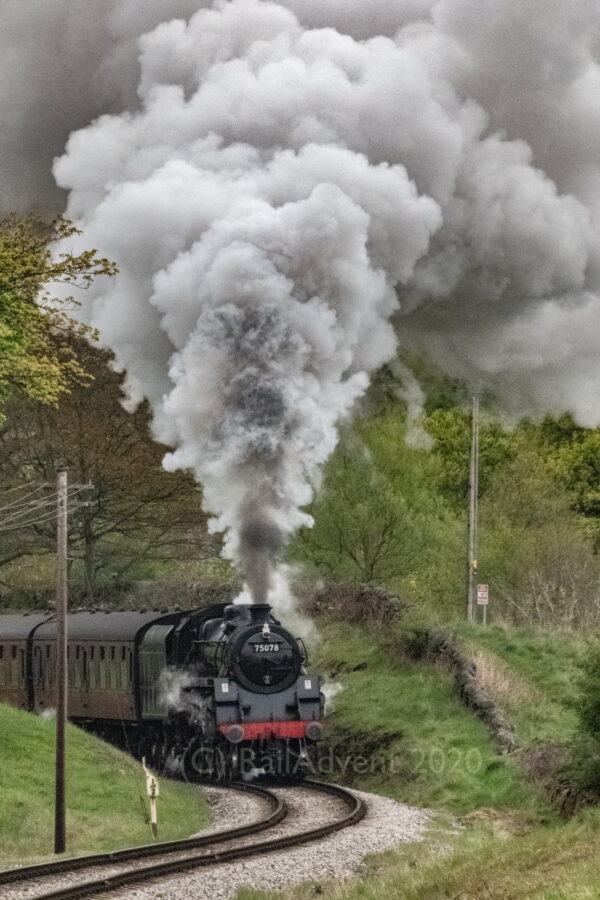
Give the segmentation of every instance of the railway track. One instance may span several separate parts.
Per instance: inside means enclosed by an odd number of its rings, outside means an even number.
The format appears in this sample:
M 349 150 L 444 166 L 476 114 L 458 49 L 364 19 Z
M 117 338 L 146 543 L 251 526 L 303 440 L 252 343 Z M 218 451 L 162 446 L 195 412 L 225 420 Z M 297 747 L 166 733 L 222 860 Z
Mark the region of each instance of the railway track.
M 340 786 L 306 781 L 298 783 L 288 783 L 289 786 L 335 797 L 344 803 L 343 814 L 332 821 L 304 830 L 300 827 L 289 833 L 257 841 L 246 839 L 284 822 L 289 813 L 284 797 L 285 790 L 281 784 L 279 794 L 261 787 L 235 784 L 229 786 L 242 791 L 255 793 L 268 803 L 268 814 L 249 824 L 185 840 L 145 846 L 110 853 L 62 860 L 0 872 L 0 884 L 3 898 L 25 896 L 30 900 L 76 900 L 120 891 L 125 888 L 139 888 L 174 875 L 178 875 L 201 868 L 232 862 L 291 847 L 319 839 L 359 821 L 366 812 L 365 802 Z M 73 878 L 91 873 L 93 877 L 73 882 Z M 70 882 L 56 887 L 56 881 L 62 877 Z M 4 892 L 8 885 L 11 894 Z

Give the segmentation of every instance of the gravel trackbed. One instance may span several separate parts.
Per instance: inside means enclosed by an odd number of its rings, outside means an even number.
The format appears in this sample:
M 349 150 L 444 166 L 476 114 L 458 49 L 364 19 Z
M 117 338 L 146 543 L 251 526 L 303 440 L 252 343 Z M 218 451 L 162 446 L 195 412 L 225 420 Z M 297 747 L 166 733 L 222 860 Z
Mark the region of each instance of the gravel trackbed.
M 271 853 L 252 859 L 214 867 L 172 878 L 147 887 L 129 890 L 127 900 L 231 900 L 241 886 L 275 890 L 310 880 L 321 881 L 350 876 L 358 870 L 365 855 L 392 848 L 400 843 L 419 840 L 430 816 L 428 811 L 404 805 L 375 794 L 355 792 L 367 802 L 368 812 L 361 822 L 318 841 L 296 848 Z M 277 827 L 277 835 L 299 829 L 299 822 L 306 828 L 334 819 L 340 808 L 334 798 L 319 798 L 319 802 L 300 788 L 282 788 L 292 815 Z M 207 794 L 214 811 L 214 828 L 230 827 L 256 817 L 259 812 L 259 802 L 252 796 L 241 797 L 232 792 L 208 789 Z M 273 829 L 268 836 L 276 836 Z

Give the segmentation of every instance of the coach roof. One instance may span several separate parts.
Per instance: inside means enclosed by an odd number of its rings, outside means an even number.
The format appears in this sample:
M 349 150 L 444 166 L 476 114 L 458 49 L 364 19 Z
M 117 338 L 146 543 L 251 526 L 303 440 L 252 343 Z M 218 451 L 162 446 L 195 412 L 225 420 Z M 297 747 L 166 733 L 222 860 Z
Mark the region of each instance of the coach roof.
M 50 618 L 50 613 L 33 613 L 35 614 L 7 615 L 0 615 L 0 642 L 11 641 L 22 641 L 27 639 L 34 628 L 44 622 L 48 622 Z
M 78 612 L 69 614 L 67 623 L 68 637 L 69 641 L 92 641 L 96 642 L 113 641 L 132 641 L 141 629 L 153 622 L 166 624 L 177 621 L 183 614 L 162 614 L 158 611 L 142 612 L 131 611 L 123 612 L 99 612 Z M 36 633 L 35 638 L 41 640 L 52 639 L 56 637 L 56 623 L 54 619 L 40 627 Z

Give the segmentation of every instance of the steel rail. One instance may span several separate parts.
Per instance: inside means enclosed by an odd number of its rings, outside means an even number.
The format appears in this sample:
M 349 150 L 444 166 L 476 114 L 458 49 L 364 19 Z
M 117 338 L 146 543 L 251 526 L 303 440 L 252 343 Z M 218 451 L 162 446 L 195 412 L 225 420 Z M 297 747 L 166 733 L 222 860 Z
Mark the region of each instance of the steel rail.
M 210 787 L 224 787 L 255 794 L 269 803 L 268 815 L 242 826 L 217 831 L 191 838 L 139 846 L 105 853 L 66 858 L 50 862 L 8 869 L 0 872 L 0 885 L 8 885 L 87 869 L 114 865 L 120 863 L 199 848 L 260 832 L 278 824 L 288 813 L 287 806 L 283 800 L 265 788 L 235 782 L 222 785 L 211 784 Z
M 340 786 L 310 781 L 288 782 L 288 786 L 302 787 L 339 797 L 345 802 L 349 810 L 343 817 L 325 825 L 284 836 L 242 846 L 187 856 L 183 858 L 134 869 L 95 880 L 61 888 L 44 894 L 38 894 L 34 900 L 78 900 L 120 890 L 135 885 L 145 885 L 172 875 L 179 875 L 194 869 L 222 864 L 252 857 L 314 841 L 354 824 L 362 819 L 366 812 L 366 805 L 362 799 Z

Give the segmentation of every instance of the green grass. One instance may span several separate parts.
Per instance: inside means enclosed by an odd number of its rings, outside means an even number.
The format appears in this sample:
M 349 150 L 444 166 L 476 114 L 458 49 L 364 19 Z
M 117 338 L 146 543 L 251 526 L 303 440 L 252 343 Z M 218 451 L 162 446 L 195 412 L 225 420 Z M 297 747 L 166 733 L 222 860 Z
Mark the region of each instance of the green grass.
M 308 900 L 318 894 L 325 900 L 380 900 L 385 897 L 409 900 L 527 900 L 598 900 L 600 884 L 600 855 L 597 848 L 600 835 L 600 809 L 588 811 L 567 824 L 540 827 L 527 834 L 501 835 L 487 828 L 467 829 L 457 836 L 435 829 L 421 844 L 408 844 L 401 850 L 380 855 L 371 859 L 366 874 L 357 879 L 317 886 L 307 885 L 276 894 L 245 889 L 238 893 L 239 900 Z
M 486 629 L 478 628 L 464 629 L 463 634 L 475 639 L 480 646 L 484 646 L 496 653 L 517 672 L 546 694 L 550 700 L 567 706 L 576 696 L 576 681 L 579 676 L 579 666 L 588 644 L 583 638 L 572 633 L 537 631 L 499 626 L 493 626 Z
M 524 629 L 496 626 L 485 628 L 460 628 L 459 633 L 467 649 L 482 648 L 499 658 L 516 679 L 530 688 L 530 695 L 517 689 L 514 697 L 501 698 L 500 702 L 516 724 L 520 743 L 526 745 L 536 739 L 563 741 L 571 738 L 577 726 L 577 715 L 573 706 L 581 676 L 580 664 L 585 653 L 587 644 L 582 638 L 573 634 L 528 631 Z
M 407 772 L 395 779 L 379 775 L 363 777 L 356 786 L 379 791 L 400 800 L 459 813 L 481 808 L 462 820 L 465 828 L 443 826 L 438 815 L 424 840 L 369 859 L 365 874 L 349 881 L 306 885 L 278 894 L 242 889 L 238 900 L 308 900 L 317 894 L 325 900 L 379 900 L 386 897 L 408 900 L 523 900 L 596 900 L 600 894 L 600 808 L 589 808 L 567 823 L 548 811 L 544 800 L 523 778 L 514 758 L 498 757 L 483 726 L 459 702 L 449 679 L 439 666 L 394 661 L 369 631 L 337 624 L 325 625 L 318 663 L 337 673 L 344 689 L 335 697 L 334 727 L 344 733 L 403 734 L 389 748 L 392 753 L 416 754 L 431 746 L 447 754 L 472 750 L 481 755 L 482 766 L 474 771 L 432 772 L 430 765 L 416 776 Z M 577 724 L 573 707 L 585 641 L 574 636 L 492 627 L 485 630 L 460 627 L 459 637 L 470 651 L 484 650 L 505 700 L 508 713 L 515 718 L 522 746 L 540 737 L 566 740 Z
M 145 779 L 140 765 L 126 754 L 73 726 L 67 726 L 67 855 L 104 851 L 151 842 L 151 834 L 142 809 L 142 796 L 145 804 Z M 0 704 L 0 865 L 8 866 L 51 855 L 53 848 L 54 722 Z M 185 784 L 161 779 L 158 806 L 160 840 L 183 838 L 207 825 L 209 818 L 208 809 L 200 791 Z
M 538 791 L 528 783 L 512 759 L 498 754 L 485 726 L 457 698 L 451 677 L 439 666 L 427 663 L 401 662 L 391 663 L 389 652 L 377 643 L 377 634 L 339 623 L 320 625 L 323 638 L 314 664 L 326 672 L 333 672 L 343 688 L 335 697 L 332 721 L 334 735 L 339 737 L 336 756 L 359 754 L 368 747 L 369 768 L 351 777 L 352 764 L 341 774 L 334 771 L 332 775 L 363 789 L 383 793 L 403 802 L 462 814 L 478 807 L 519 810 L 527 814 L 550 815 L 547 804 Z

